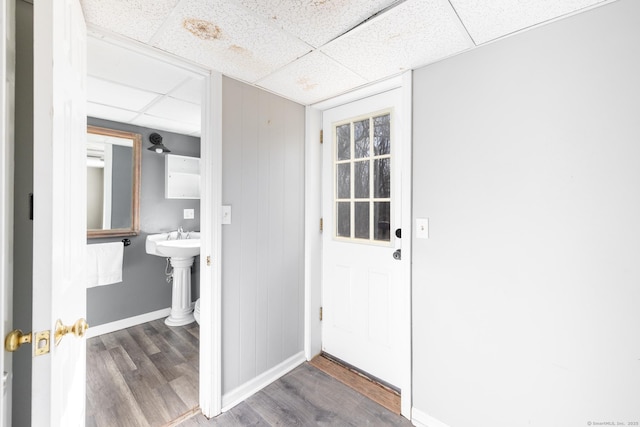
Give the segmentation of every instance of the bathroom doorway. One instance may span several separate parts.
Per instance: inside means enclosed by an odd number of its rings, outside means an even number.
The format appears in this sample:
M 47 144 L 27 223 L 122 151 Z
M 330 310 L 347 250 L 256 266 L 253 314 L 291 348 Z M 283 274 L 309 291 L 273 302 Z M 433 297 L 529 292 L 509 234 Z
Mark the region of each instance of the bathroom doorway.
M 163 143 L 172 153 L 180 154 L 179 145 L 171 135 L 200 139 L 198 154 L 201 159 L 201 197 L 195 206 L 175 209 L 171 217 L 175 224 L 170 226 L 157 219 L 169 215 L 167 209 L 142 209 L 140 219 L 140 235 L 127 237 L 133 243 L 125 249 L 124 264 L 155 258 L 145 252 L 145 238 L 150 234 L 175 230 L 180 226 L 186 231 L 201 231 L 201 251 L 192 268 L 192 275 L 198 286 L 192 290 L 192 296 L 206 296 L 201 306 L 206 313 L 201 317 L 209 326 L 202 327 L 197 323 L 176 327 L 167 327 L 162 321 L 168 314 L 170 301 L 163 306 L 130 311 L 118 318 L 92 325 L 88 332 L 87 357 L 107 350 L 112 361 L 97 365 L 88 360 L 87 381 L 97 377 L 89 369 L 140 364 L 133 376 L 151 373 L 157 378 L 163 377 L 188 394 L 185 413 L 193 410 L 193 392 L 181 385 L 189 378 L 189 386 L 198 385 L 199 391 L 195 396 L 196 407 L 210 417 L 219 406 L 219 380 L 199 381 L 205 371 L 209 379 L 216 365 L 216 345 L 211 324 L 216 315 L 211 306 L 212 297 L 219 288 L 219 272 L 214 273 L 208 260 L 215 259 L 219 227 L 215 206 L 220 206 L 216 183 L 220 180 L 219 169 L 214 171 L 212 165 L 220 161 L 214 157 L 220 140 L 211 129 L 219 110 L 211 107 L 220 85 L 220 76 L 146 47 L 90 30 L 88 40 L 88 116 L 98 120 L 134 127 L 143 134 L 142 149 L 143 153 L 141 203 L 149 202 L 158 196 L 143 193 L 145 180 L 156 180 L 154 189 L 164 188 L 164 153 L 155 153 L 148 137 L 151 132 L 165 135 Z M 177 376 L 167 359 L 183 366 L 185 376 Z M 146 169 L 154 171 L 158 176 L 145 176 L 144 154 L 150 159 Z M 136 302 L 122 297 L 119 304 L 132 306 Z M 166 298 L 166 283 L 155 283 L 159 288 L 164 286 L 164 295 L 157 298 Z M 201 283 L 208 283 L 204 292 L 198 292 Z M 134 284 L 114 284 L 121 287 L 139 285 L 139 280 Z M 115 381 L 112 385 L 117 389 L 124 383 Z M 167 413 L 173 417 L 179 405 Z M 155 369 L 148 363 L 158 358 Z M 167 344 L 174 344 L 176 349 L 167 348 Z M 89 426 L 89 410 L 87 406 L 87 421 Z M 97 298 L 88 292 L 87 298 Z M 97 358 L 104 360 L 106 352 Z M 88 318 L 92 314 L 89 303 Z M 144 380 L 154 385 L 153 379 Z M 106 299 L 98 297 L 101 304 Z M 194 222 L 192 216 L 201 219 Z M 164 278 L 164 264 L 161 269 Z

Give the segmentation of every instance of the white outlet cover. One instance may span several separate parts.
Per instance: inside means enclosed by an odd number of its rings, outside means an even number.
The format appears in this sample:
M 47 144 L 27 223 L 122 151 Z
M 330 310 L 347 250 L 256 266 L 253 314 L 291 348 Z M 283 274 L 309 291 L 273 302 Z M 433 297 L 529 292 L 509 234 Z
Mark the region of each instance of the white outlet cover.
M 194 209 L 184 209 L 183 212 L 183 218 L 186 219 L 194 219 L 195 215 L 194 214 Z

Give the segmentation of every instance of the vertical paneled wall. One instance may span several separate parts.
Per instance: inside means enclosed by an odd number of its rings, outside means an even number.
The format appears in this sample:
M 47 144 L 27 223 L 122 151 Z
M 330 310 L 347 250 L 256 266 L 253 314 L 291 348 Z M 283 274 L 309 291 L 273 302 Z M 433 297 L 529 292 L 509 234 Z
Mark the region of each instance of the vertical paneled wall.
M 636 41 L 640 40 L 640 1 L 622 0 L 491 44 L 423 68 L 414 72 L 414 217 L 429 217 L 429 240 L 413 239 L 413 415 L 427 425 L 490 427 L 542 426 L 582 426 L 640 420 L 640 220 L 640 58 Z
M 223 205 L 232 205 L 232 224 L 222 226 L 222 339 L 223 393 L 227 393 L 303 350 L 304 340 L 304 107 L 269 93 L 228 78 L 223 79 Z

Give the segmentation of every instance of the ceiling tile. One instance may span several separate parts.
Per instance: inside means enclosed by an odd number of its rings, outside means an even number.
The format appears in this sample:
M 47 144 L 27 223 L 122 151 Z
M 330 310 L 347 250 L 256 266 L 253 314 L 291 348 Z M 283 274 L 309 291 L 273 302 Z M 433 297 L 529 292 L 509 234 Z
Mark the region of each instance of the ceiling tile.
M 119 122 L 127 123 L 134 119 L 138 114 L 137 112 L 133 111 L 126 110 L 105 105 L 88 102 L 87 105 L 87 116 L 92 117 L 108 120 Z
M 97 26 L 143 42 L 148 42 L 180 0 L 115 0 L 111 1 L 99 0 L 80 0 L 86 21 Z
M 435 61 L 472 47 L 473 44 L 447 0 L 408 0 L 322 48 L 323 52 L 371 81 L 397 74 Z
M 260 86 L 301 103 L 307 105 L 342 93 L 367 83 L 365 79 L 336 62 L 319 51 L 314 51 L 272 74 L 257 83 Z
M 155 116 L 189 124 L 200 126 L 201 116 L 200 106 L 195 104 L 167 96 L 162 98 L 147 109 L 146 113 Z
M 183 0 L 177 10 L 163 26 L 163 33 L 156 36 L 153 43 L 156 47 L 168 51 L 242 80 L 253 82 L 310 51 L 309 45 L 253 15 L 245 9 L 228 1 L 216 0 Z
M 167 93 L 194 75 L 188 71 L 165 62 L 121 47 L 100 39 L 89 37 L 87 45 L 87 75 L 101 78 L 128 86 L 162 94 Z
M 263 0 L 236 0 L 242 5 L 266 21 L 270 21 L 276 26 L 283 29 L 315 47 L 319 47 L 348 31 L 383 9 L 399 0 L 297 0 L 285 1 Z
M 87 82 L 87 101 L 105 105 L 110 105 L 115 107 L 133 111 L 138 111 L 142 109 L 158 97 L 158 94 L 121 85 L 93 77 L 88 77 Z
M 203 79 L 199 78 L 192 78 L 185 82 L 174 90 L 170 92 L 171 97 L 177 98 L 194 104 L 201 105 L 204 88 L 204 83 Z
M 489 1 L 467 0 L 451 0 L 451 3 L 459 15 L 462 21 L 473 38 L 476 44 L 481 44 L 526 28 L 599 3 L 602 3 L 606 0 L 493 0 Z

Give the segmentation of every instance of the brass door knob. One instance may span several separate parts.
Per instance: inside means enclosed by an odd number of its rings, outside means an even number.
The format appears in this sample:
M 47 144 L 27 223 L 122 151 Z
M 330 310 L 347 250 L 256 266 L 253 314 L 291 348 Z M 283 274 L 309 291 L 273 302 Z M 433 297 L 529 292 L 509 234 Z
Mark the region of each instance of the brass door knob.
M 20 329 L 15 329 L 8 334 L 5 339 L 5 350 L 9 352 L 15 352 L 23 344 L 27 343 L 31 343 L 32 339 L 32 334 L 30 333 L 24 334 Z
M 71 333 L 77 337 L 83 337 L 85 333 L 89 326 L 84 318 L 79 318 L 74 324 L 69 326 L 65 326 L 60 319 L 57 320 L 56 324 L 55 335 L 54 333 L 56 347 L 59 344 L 63 336 L 67 334 Z

